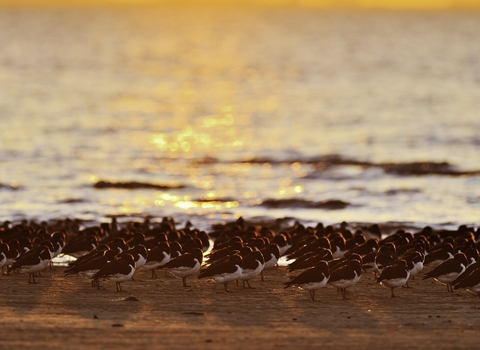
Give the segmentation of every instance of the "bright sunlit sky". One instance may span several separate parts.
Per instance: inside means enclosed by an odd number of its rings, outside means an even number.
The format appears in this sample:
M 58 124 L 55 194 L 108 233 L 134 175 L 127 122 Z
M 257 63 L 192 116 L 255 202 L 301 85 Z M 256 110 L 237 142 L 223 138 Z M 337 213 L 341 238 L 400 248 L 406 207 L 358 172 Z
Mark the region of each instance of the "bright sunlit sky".
M 67 6 L 71 5 L 78 6 L 135 5 L 152 5 L 169 3 L 172 4 L 220 4 L 224 5 L 229 4 L 256 4 L 274 6 L 300 6 L 326 8 L 372 8 L 395 9 L 435 9 L 439 10 L 443 9 L 462 8 L 480 8 L 480 0 L 0 0 L 0 6 L 33 6 L 37 7 L 50 6 Z

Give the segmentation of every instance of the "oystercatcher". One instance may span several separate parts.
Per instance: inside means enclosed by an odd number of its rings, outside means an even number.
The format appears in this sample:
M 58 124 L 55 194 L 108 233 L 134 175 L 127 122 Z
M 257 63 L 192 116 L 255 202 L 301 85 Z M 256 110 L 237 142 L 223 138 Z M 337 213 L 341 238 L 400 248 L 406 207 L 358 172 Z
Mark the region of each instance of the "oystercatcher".
M 7 244 L 5 243 L 1 243 L 0 241 L 0 268 L 4 269 L 3 268 L 7 260 L 7 254 L 9 249 Z
M 260 251 L 252 251 L 244 253 L 246 254 L 242 256 L 243 261 L 242 270 L 242 274 L 237 278 L 243 282 L 243 286 L 245 289 L 245 281 L 249 287 L 248 288 L 252 289 L 251 284 L 250 286 L 249 280 L 259 275 L 263 271 L 265 264 L 264 260 L 263 255 Z M 245 249 L 245 247 L 241 249 Z
M 456 284 L 454 285 L 454 289 L 465 288 L 476 294 L 480 297 L 480 268 L 477 267 L 477 268 L 472 271 L 468 276 L 466 276 Z
M 69 268 L 65 271 L 65 275 L 76 274 L 92 279 L 92 287 L 98 286 L 98 279 L 93 279 L 94 275 L 109 263 L 116 260 L 117 251 L 109 249 L 109 250 L 102 251 L 94 258 L 87 260 L 82 263 Z
M 61 253 L 68 255 L 78 258 L 83 255 L 84 255 L 93 250 L 98 246 L 98 236 L 91 234 L 86 236 L 78 236 L 74 239 L 68 242 L 63 249 Z
M 120 256 L 127 254 L 131 254 L 134 258 L 135 262 L 135 266 L 136 270 L 137 270 L 145 265 L 147 261 L 148 256 L 148 252 L 146 247 L 142 244 L 138 244 L 132 248 L 126 250 L 121 253 Z
M 338 268 L 342 267 L 343 266 L 348 265 L 350 260 L 357 260 L 361 262 L 363 258 L 359 255 L 355 253 L 354 253 L 352 254 L 351 254 L 347 257 L 336 259 L 329 261 L 329 268 L 331 273 Z
M 319 247 L 313 252 L 305 256 L 303 256 L 288 265 L 289 272 L 300 269 L 305 269 L 310 268 L 315 266 L 318 262 L 323 260 L 328 262 L 333 260 L 333 257 L 331 251 L 327 249 Z
M 391 290 L 391 297 L 394 298 L 395 296 L 394 292 L 394 288 L 401 286 L 407 283 L 408 279 L 410 276 L 410 272 L 407 267 L 407 262 L 403 259 L 401 259 L 390 265 L 385 267 L 379 277 L 378 276 L 377 282 Z
M 161 242 L 158 246 L 150 250 L 148 254 L 147 260 L 143 267 L 144 269 L 152 271 L 152 278 L 157 278 L 156 271 L 154 270 L 170 261 L 171 257 L 171 249 L 170 245 L 166 242 Z
M 464 251 L 467 258 L 468 266 L 475 263 L 479 260 L 479 253 L 477 249 L 475 248 L 469 248 Z
M 329 237 L 331 246 L 331 251 L 334 259 L 342 258 L 346 252 L 346 241 L 342 234 L 341 233 L 337 233 Z
M 52 232 L 50 240 L 54 246 L 53 257 L 57 257 L 58 255 L 62 253 L 62 251 L 66 244 L 66 234 L 63 232 L 57 231 L 53 233 Z
M 132 277 L 135 271 L 135 261 L 133 255 L 127 254 L 122 256 L 119 260 L 112 261 L 99 270 L 98 272 L 94 274 L 93 279 L 105 279 L 116 282 L 116 288 L 117 292 L 122 290 L 121 286 L 121 282 L 128 280 Z
M 454 280 L 451 284 L 453 287 L 460 283 L 462 280 L 471 274 L 476 270 L 480 268 L 480 261 L 469 265 L 463 273 Z
M 291 238 L 289 233 L 285 232 L 281 232 L 273 238 L 272 243 L 276 243 L 279 247 L 280 252 L 280 256 L 284 255 L 292 246 Z
M 74 267 L 101 256 L 105 253 L 104 252 L 110 249 L 109 246 L 105 245 L 106 244 L 102 244 L 97 247 L 97 248 L 73 261 L 68 263 L 68 267 L 67 270 Z M 116 255 L 116 250 L 115 253 Z
M 454 254 L 454 249 L 452 244 L 450 243 L 446 243 L 446 244 L 439 248 L 430 252 L 425 258 L 424 265 L 427 267 L 432 267 L 436 266 L 449 259 L 453 258 Z
M 8 242 L 8 251 L 6 254 L 6 261 L 4 265 L 4 266 L 8 266 L 11 265 L 16 262 L 16 260 L 20 257 L 21 253 L 18 240 L 14 239 Z M 7 273 L 9 273 L 9 269 L 7 269 Z
M 183 253 L 183 249 L 181 244 L 177 241 L 174 241 L 170 243 L 170 259 L 172 259 L 182 255 Z
M 21 253 L 22 254 L 28 253 L 32 248 L 32 243 L 29 237 L 20 237 L 18 240 Z
M 309 291 L 312 301 L 316 300 L 315 299 L 315 291 L 320 289 L 324 287 L 327 283 L 329 281 L 330 275 L 328 264 L 326 261 L 320 261 L 313 267 L 309 268 L 288 282 L 285 282 L 285 289 L 292 285 L 297 285 L 303 289 Z
M 347 254 L 356 253 L 362 256 L 364 256 L 370 253 L 377 251 L 379 247 L 378 242 L 378 240 L 374 238 L 368 240 L 364 243 L 360 244 L 349 250 Z
M 211 252 L 208 256 L 207 254 L 208 261 L 209 263 L 213 263 L 213 262 L 221 259 L 226 256 L 230 256 L 232 251 L 237 250 L 241 250 L 244 244 L 240 242 L 235 240 L 232 244 L 219 249 Z
M 347 265 L 344 265 L 331 272 L 330 277 L 328 283 L 337 288 L 342 292 L 343 299 L 347 299 L 346 294 L 346 289 L 356 284 L 360 279 L 361 275 L 362 265 L 361 261 L 354 259 L 349 260 Z
M 425 258 L 422 252 L 418 251 L 413 251 L 407 255 L 403 257 L 407 264 L 407 269 L 408 269 L 410 273 L 410 277 L 408 278 L 414 278 L 418 273 L 422 271 L 424 266 L 423 263 L 425 259 Z M 408 282 L 407 280 L 406 287 L 409 288 Z
M 46 268 L 51 259 L 51 253 L 48 247 L 41 246 L 20 258 L 11 265 L 8 270 L 16 270 L 22 273 L 28 273 L 29 275 L 28 283 L 32 283 L 36 284 L 35 277 L 35 273 L 42 271 Z
M 211 265 L 203 271 L 200 271 L 199 278 L 205 278 L 209 277 L 213 279 L 216 283 L 223 283 L 224 285 L 225 292 L 229 292 L 228 283 L 237 279 L 241 276 L 243 268 L 242 269 L 243 262 L 242 257 L 238 254 L 234 254 L 228 257 L 225 262 L 219 262 Z
M 388 242 L 379 248 L 375 257 L 374 264 L 374 268 L 376 272 L 380 275 L 384 268 L 396 260 L 396 248 L 395 246 L 392 242 Z
M 159 267 L 159 269 L 166 269 L 176 276 L 182 278 L 184 287 L 189 287 L 186 282 L 186 278 L 191 275 L 195 274 L 199 271 L 203 261 L 203 250 L 199 248 L 193 248 L 191 251 L 186 253 L 171 260 L 162 266 Z
M 264 281 L 264 275 L 263 273 L 265 269 L 273 268 L 277 264 L 278 260 L 280 257 L 280 250 L 277 244 L 273 243 L 271 244 L 270 244 L 266 247 L 261 250 L 260 250 L 263 255 L 265 263 L 264 269 L 262 270 L 261 275 L 261 281 Z
M 421 280 L 424 280 L 429 278 L 433 278 L 439 282 L 447 285 L 447 292 L 453 292 L 452 288 L 451 283 L 465 271 L 467 266 L 467 259 L 464 253 L 456 253 L 454 257 L 447 260 L 443 262 L 432 270 L 424 275 Z
M 351 238 L 346 239 L 346 242 L 345 247 L 347 251 L 350 251 L 355 248 L 359 246 L 364 244 L 367 241 L 365 235 L 360 231 L 362 230 L 358 230 L 355 234 L 353 234 Z
M 318 237 L 320 238 L 316 238 L 311 242 L 307 243 L 298 248 L 297 249 L 286 256 L 289 260 L 293 259 L 297 259 L 309 253 L 313 252 L 318 248 L 322 248 L 331 250 L 332 247 L 328 238 L 324 237 Z

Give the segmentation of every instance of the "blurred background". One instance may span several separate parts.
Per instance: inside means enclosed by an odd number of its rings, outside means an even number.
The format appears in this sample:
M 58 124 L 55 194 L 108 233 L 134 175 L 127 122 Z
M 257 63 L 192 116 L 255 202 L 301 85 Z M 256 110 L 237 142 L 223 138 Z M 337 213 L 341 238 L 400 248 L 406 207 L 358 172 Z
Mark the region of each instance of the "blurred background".
M 288 217 L 314 223 L 373 223 L 454 228 L 461 224 L 478 225 L 480 209 L 480 35 L 480 1 L 400 1 L 360 0 L 356 1 L 298 0 L 227 1 L 83 0 L 68 1 L 0 0 L 0 220 L 79 218 L 92 223 L 110 221 L 110 217 L 140 220 L 148 216 L 155 220 L 167 215 L 179 222 L 189 220 L 197 227 L 208 229 L 212 223 L 230 221 L 240 217 L 264 220 Z

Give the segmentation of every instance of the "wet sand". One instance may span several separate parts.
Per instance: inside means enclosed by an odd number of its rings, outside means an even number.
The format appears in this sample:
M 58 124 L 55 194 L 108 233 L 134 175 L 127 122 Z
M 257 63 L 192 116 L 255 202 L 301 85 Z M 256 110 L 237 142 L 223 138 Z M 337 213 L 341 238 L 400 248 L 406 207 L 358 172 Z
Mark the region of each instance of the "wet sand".
M 447 293 L 445 287 L 432 281 L 410 280 L 411 289 L 402 288 L 396 289 L 397 298 L 391 299 L 389 290 L 375 283 L 372 273 L 364 274 L 358 284 L 349 290 L 349 300 L 343 300 L 339 292 L 330 286 L 317 292 L 315 302 L 311 301 L 308 292 L 295 288 L 284 289 L 282 283 L 288 280 L 288 274 L 284 266 L 267 271 L 265 283 L 255 278 L 251 283 L 256 289 L 243 289 L 232 284 L 230 293 L 223 293 L 223 287 L 207 280 L 189 279 L 190 288 L 183 288 L 180 280 L 159 272 L 159 279 L 152 280 L 148 271 L 137 271 L 135 280 L 122 283 L 123 292 L 115 292 L 115 283 L 103 281 L 101 291 L 90 287 L 90 281 L 77 276 L 63 276 L 63 266 L 42 272 L 37 285 L 27 284 L 27 275 L 16 274 L 0 276 L 0 349 L 43 348 L 85 348 L 94 349 L 117 348 L 141 349 L 150 348 L 215 349 L 314 348 L 378 348 L 388 346 L 395 348 L 477 348 L 480 331 L 480 298 L 465 291 Z

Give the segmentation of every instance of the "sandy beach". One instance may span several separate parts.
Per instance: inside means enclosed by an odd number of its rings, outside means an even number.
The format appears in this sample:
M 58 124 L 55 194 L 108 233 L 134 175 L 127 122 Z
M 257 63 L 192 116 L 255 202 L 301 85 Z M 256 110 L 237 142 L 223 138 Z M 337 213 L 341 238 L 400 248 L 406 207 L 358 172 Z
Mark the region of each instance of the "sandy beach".
M 280 267 L 267 271 L 265 281 L 261 282 L 259 278 L 252 280 L 253 289 L 243 289 L 232 284 L 228 294 L 212 281 L 192 279 L 188 281 L 190 288 L 183 288 L 180 280 L 162 273 L 154 281 L 148 271 L 138 271 L 132 281 L 122 283 L 123 292 L 116 292 L 114 282 L 102 281 L 102 289 L 91 288 L 90 281 L 77 276 L 63 276 L 63 266 L 42 272 L 37 285 L 27 284 L 27 275 L 15 274 L 0 276 L 0 308 L 2 312 L 0 323 L 0 349 L 47 348 L 134 349 L 157 348 L 261 349 L 268 348 L 380 348 L 387 344 L 393 348 L 426 348 L 430 349 L 474 348 L 478 345 L 480 300 L 469 292 L 447 293 L 446 288 L 433 281 L 410 280 L 410 289 L 396 289 L 397 298 L 391 299 L 389 290 L 375 283 L 372 273 L 365 273 L 358 284 L 349 290 L 349 300 L 343 300 L 339 292 L 330 286 L 316 292 L 316 300 L 312 302 L 307 292 L 293 287 L 284 290 L 283 283 L 289 279 L 286 268 Z

